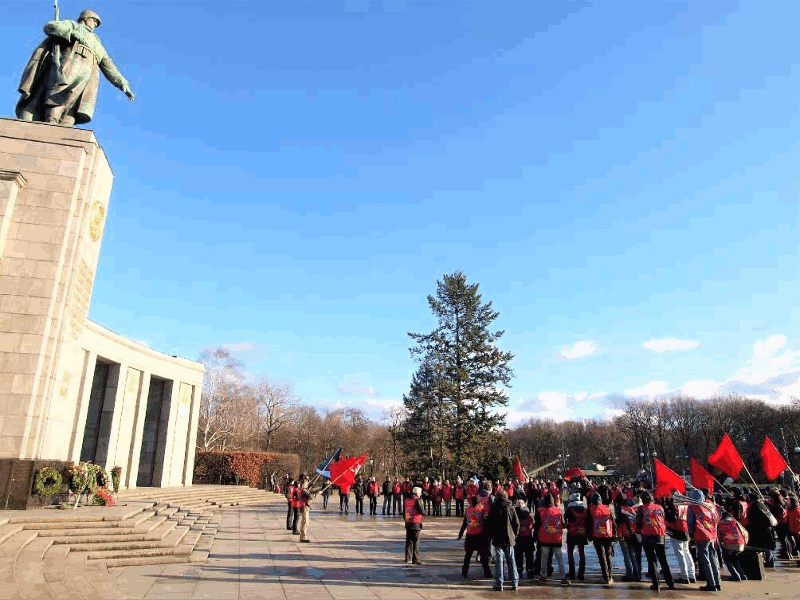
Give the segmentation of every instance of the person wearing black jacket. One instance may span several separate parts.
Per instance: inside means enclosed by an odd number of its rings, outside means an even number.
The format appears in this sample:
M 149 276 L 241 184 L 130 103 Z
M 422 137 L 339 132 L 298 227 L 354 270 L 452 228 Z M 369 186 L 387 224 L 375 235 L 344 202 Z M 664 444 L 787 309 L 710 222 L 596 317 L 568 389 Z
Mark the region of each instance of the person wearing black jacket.
M 487 529 L 495 549 L 495 591 L 502 591 L 504 580 L 504 561 L 507 565 L 509 577 L 512 581 L 512 589 L 517 590 L 519 583 L 519 577 L 516 566 L 513 550 L 520 525 L 519 520 L 505 490 L 499 489 L 491 506 L 487 525 Z
M 363 479 L 359 476 L 352 488 L 354 493 L 355 499 L 355 513 L 363 515 L 364 513 L 364 503 L 363 501 L 365 493 L 365 488 Z
M 768 568 L 773 568 L 775 563 L 774 553 L 775 547 L 775 539 L 773 533 L 773 525 L 775 521 L 769 509 L 756 493 L 751 493 L 748 495 L 749 505 L 747 516 L 748 523 L 746 527 L 749 534 L 749 539 L 748 546 L 758 548 L 764 551 L 764 566 Z
M 392 484 L 388 475 L 382 485 L 381 493 L 383 497 L 382 515 L 386 515 L 388 511 L 391 515 L 392 497 Z

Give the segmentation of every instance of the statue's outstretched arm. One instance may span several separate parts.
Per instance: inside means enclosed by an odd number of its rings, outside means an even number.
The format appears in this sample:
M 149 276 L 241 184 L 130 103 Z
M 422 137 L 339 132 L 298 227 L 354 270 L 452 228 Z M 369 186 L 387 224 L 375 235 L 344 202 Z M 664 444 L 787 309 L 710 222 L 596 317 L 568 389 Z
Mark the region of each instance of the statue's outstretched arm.
M 99 64 L 100 69 L 111 84 L 124 92 L 131 102 L 135 96 L 131 90 L 128 82 L 122 75 L 110 57 L 106 56 Z
M 44 25 L 44 33 L 49 36 L 54 36 L 62 38 L 69 42 L 73 41 L 74 39 L 75 30 L 72 21 L 66 20 L 53 20 L 55 21 L 50 21 Z

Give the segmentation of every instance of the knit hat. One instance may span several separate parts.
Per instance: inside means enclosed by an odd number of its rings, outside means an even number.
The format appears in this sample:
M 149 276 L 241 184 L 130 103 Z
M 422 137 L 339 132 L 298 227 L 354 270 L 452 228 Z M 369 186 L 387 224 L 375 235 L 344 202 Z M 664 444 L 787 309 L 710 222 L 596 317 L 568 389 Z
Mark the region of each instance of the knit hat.
M 695 488 L 695 489 L 688 490 L 687 495 L 690 498 L 696 501 L 703 502 L 705 497 L 704 493 L 700 490 Z

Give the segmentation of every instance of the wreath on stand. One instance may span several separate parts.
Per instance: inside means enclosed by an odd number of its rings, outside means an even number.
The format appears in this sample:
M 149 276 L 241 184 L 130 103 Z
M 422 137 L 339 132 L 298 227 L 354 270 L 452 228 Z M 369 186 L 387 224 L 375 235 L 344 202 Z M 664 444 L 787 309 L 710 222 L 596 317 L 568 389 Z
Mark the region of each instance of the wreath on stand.
M 49 498 L 59 493 L 62 487 L 63 482 L 63 478 L 60 472 L 53 467 L 44 467 L 37 472 L 34 485 L 36 494 L 42 498 Z

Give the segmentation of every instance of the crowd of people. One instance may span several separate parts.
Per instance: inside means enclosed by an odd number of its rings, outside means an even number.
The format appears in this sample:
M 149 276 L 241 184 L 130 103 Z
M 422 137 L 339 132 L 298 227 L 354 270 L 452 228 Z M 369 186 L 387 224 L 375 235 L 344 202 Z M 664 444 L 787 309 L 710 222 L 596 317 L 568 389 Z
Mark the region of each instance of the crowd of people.
M 733 582 L 763 576 L 763 568 L 774 568 L 776 553 L 791 559 L 800 553 L 800 505 L 794 492 L 787 488 L 748 489 L 734 488 L 722 491 L 691 489 L 686 494 L 655 499 L 644 483 L 591 481 L 586 478 L 550 481 L 510 478 L 503 482 L 475 477 L 443 481 L 427 477 L 412 482 L 411 477 L 387 479 L 381 484 L 373 477 L 359 478 L 351 485 L 337 486 L 340 513 L 349 515 L 351 491 L 355 498 L 355 513 L 363 515 L 366 497 L 370 516 L 377 515 L 382 497 L 381 515 L 403 517 L 406 530 L 405 563 L 420 564 L 420 536 L 425 516 L 462 518 L 458 539 L 464 539 L 463 578 L 468 578 L 472 557 L 476 554 L 485 578 L 494 578 L 495 590 L 502 590 L 507 579 L 515 590 L 524 576 L 543 586 L 554 573 L 556 561 L 561 586 L 586 579 L 586 546 L 592 545 L 597 555 L 603 584 L 613 585 L 612 556 L 618 544 L 626 568 L 622 581 L 637 582 L 649 578 L 652 590 L 659 591 L 662 577 L 668 588 L 705 581 L 702 591 L 721 591 L 721 565 L 725 565 Z M 303 476 L 297 481 L 286 480 L 284 489 L 288 501 L 287 528 L 300 536 L 301 542 L 308 542 L 308 505 L 315 493 L 309 490 L 309 480 Z M 320 488 L 325 510 L 328 506 L 333 487 L 325 480 Z M 672 574 L 666 555 L 667 543 L 674 554 L 680 573 Z M 566 541 L 566 567 L 562 555 Z M 647 571 L 642 568 L 643 554 L 646 560 Z

